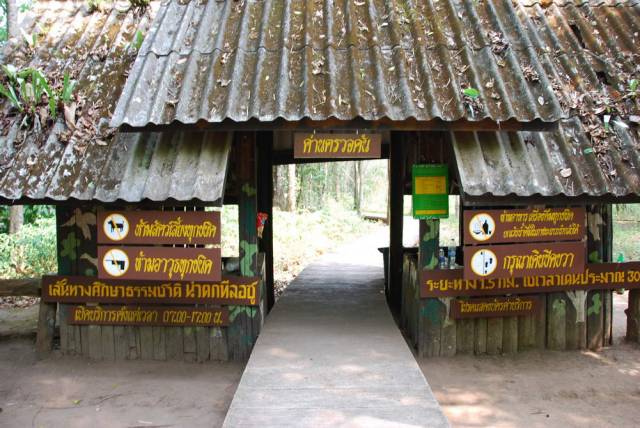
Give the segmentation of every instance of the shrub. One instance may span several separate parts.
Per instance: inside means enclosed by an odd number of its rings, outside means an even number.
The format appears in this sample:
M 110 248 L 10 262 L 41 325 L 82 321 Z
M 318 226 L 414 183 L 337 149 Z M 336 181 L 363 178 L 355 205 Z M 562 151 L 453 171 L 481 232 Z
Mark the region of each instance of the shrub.
M 54 218 L 39 219 L 33 224 L 29 224 L 22 227 L 19 233 L 14 235 L 0 234 L 0 277 L 8 278 L 36 277 L 46 274 L 57 272 L 56 243 L 56 227 Z

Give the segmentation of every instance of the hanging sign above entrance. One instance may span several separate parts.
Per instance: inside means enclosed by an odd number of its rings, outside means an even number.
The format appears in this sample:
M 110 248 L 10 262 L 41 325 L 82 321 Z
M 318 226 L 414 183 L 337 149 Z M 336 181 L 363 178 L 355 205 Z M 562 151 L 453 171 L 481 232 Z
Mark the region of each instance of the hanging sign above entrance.
M 356 159 L 360 158 L 367 159 L 376 159 L 381 157 L 381 134 L 372 134 L 366 133 L 354 134 L 342 134 L 294 133 L 294 158 L 331 158 Z
M 98 213 L 98 244 L 188 244 L 219 245 L 221 241 L 220 234 L 220 212 L 216 211 L 119 211 Z
M 449 181 L 448 166 L 445 164 L 427 164 L 425 165 L 413 165 L 412 172 L 412 184 L 413 218 L 421 219 L 448 218 L 449 209 L 448 204 L 448 197 Z
M 464 210 L 464 244 L 469 245 L 503 243 L 582 240 L 584 236 L 586 212 L 584 208 L 562 208 L 534 209 L 514 210 Z
M 511 278 L 535 275 L 545 275 L 575 273 L 583 272 L 585 264 L 586 243 L 580 241 L 572 242 L 503 245 L 481 246 L 464 246 L 464 279 Z
M 168 280 L 173 281 L 219 281 L 221 277 L 221 248 L 183 248 L 161 247 L 130 247 L 98 246 L 98 278 L 104 279 Z

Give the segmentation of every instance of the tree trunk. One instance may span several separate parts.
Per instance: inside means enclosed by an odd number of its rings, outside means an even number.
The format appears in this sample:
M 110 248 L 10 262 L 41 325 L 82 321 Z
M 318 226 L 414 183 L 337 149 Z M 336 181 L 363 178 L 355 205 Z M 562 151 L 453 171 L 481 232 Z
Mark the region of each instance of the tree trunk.
M 281 208 L 279 196 L 279 191 L 278 170 L 278 166 L 273 166 L 272 170 L 273 190 L 273 206 L 280 208 Z
M 291 212 L 296 211 L 296 165 L 291 163 L 288 167 L 288 187 L 287 210 Z
M 8 38 L 17 37 L 19 32 L 18 25 L 17 26 L 18 7 L 17 0 L 7 0 L 7 21 L 6 19 L 7 34 Z
M 325 205 L 327 204 L 329 197 L 329 164 L 328 162 L 324 164 L 324 171 L 322 190 L 321 196 L 322 200 L 322 204 Z
M 360 171 L 361 167 L 359 161 L 353 161 L 353 185 L 354 209 L 359 215 L 361 210 L 360 201 L 360 184 L 361 186 L 360 179 L 361 173 Z
M 9 206 L 9 234 L 15 234 L 19 232 L 23 224 L 24 218 L 24 213 L 23 206 Z
M 340 182 L 339 165 L 336 161 L 333 165 L 333 176 L 334 184 L 335 190 L 334 188 L 335 193 L 334 197 L 337 203 L 341 204 L 340 187 Z

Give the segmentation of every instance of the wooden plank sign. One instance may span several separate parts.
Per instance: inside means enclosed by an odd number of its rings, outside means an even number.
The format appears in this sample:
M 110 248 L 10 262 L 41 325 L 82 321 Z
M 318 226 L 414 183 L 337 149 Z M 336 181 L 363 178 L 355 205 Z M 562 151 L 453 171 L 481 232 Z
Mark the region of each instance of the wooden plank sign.
M 538 242 L 582 240 L 585 234 L 585 228 L 586 210 L 582 208 L 525 209 L 517 210 L 464 210 L 464 245 L 470 245 L 504 243 Z
M 606 263 L 588 264 L 584 270 L 579 273 L 565 273 L 549 275 L 527 276 L 520 278 L 475 279 L 463 279 L 463 269 L 422 270 L 420 274 L 420 298 L 433 298 L 463 296 L 483 296 L 530 293 L 545 293 L 563 291 L 585 290 L 628 289 L 640 289 L 640 262 L 628 262 L 626 263 Z
M 98 213 L 98 233 L 97 238 L 99 244 L 188 244 L 219 245 L 221 241 L 220 226 L 220 212 L 216 211 L 111 211 Z
M 42 276 L 42 299 L 46 302 L 77 303 L 166 304 L 217 304 L 255 306 L 259 305 L 260 299 L 260 278 L 223 275 L 221 282 L 183 282 L 167 281 L 163 282 L 153 281 L 128 281 L 119 279 L 101 280 L 93 277 L 77 276 Z
M 220 281 L 221 277 L 221 248 L 182 248 L 160 247 L 130 247 L 98 246 L 98 277 L 102 279 L 112 279 L 116 278 L 125 279 L 148 280 L 193 281 L 207 281 L 211 282 Z
M 352 159 L 359 158 L 372 159 L 381 157 L 381 134 L 371 134 L 367 133 L 357 134 L 333 134 L 295 133 L 294 138 L 294 158 L 341 158 Z
M 205 308 L 164 306 L 160 307 L 134 306 L 73 306 L 70 311 L 69 324 L 86 325 L 127 325 L 150 326 L 202 326 L 206 327 L 225 326 L 229 325 L 229 313 L 227 308 Z
M 572 273 L 580 273 L 584 271 L 585 262 L 586 246 L 584 242 L 573 242 L 522 244 L 482 246 L 464 246 L 464 279 L 473 279 L 519 277 L 535 275 L 542 275 Z
M 524 296 L 520 297 L 496 297 L 488 299 L 480 299 L 454 300 L 451 305 L 450 314 L 453 319 L 475 318 L 480 317 L 486 318 L 491 317 L 502 317 L 532 315 L 538 312 L 540 308 L 539 299 L 533 296 Z

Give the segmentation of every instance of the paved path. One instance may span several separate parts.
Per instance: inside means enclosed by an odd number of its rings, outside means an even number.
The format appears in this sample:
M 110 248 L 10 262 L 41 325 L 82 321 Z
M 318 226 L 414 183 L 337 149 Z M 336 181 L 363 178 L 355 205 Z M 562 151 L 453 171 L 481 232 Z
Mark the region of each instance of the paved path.
M 337 253 L 325 256 L 307 268 L 289 287 L 272 311 L 253 351 L 226 417 L 225 427 L 251 426 L 260 427 L 352 427 L 412 427 L 416 426 L 441 427 L 448 424 L 413 356 L 396 326 L 386 305 L 383 292 L 381 257 L 376 250 L 376 236 L 364 241 L 356 242 Z

